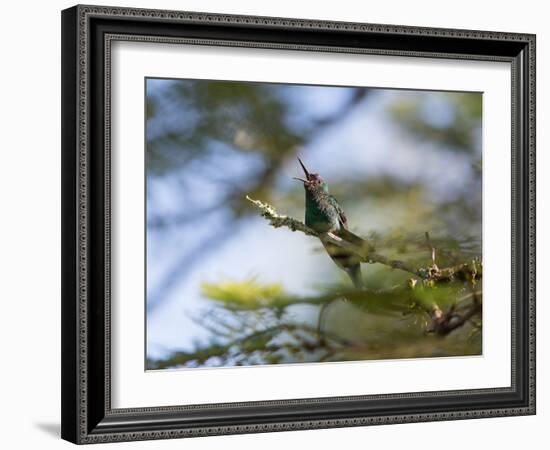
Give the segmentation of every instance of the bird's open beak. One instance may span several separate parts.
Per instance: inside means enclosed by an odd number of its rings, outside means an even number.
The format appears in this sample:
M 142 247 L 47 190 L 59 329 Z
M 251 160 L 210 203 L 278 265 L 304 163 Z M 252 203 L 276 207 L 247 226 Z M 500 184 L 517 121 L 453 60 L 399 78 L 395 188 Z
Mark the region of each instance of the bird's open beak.
M 306 176 L 306 179 L 309 180 L 310 176 L 309 172 L 308 171 L 303 163 L 299 157 L 297 158 Z
M 293 177 L 294 180 L 297 180 L 303 182 L 303 183 L 307 183 L 309 181 L 302 178 L 297 177 Z

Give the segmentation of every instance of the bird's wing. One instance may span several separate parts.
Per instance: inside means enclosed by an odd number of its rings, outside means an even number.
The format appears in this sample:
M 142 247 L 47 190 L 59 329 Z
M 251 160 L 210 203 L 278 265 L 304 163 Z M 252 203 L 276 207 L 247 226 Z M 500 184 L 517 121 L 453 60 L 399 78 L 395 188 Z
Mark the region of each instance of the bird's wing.
M 331 196 L 330 197 L 330 202 L 335 208 L 338 214 L 340 223 L 342 227 L 346 230 L 348 230 L 347 218 L 342 208 L 339 204 L 335 197 Z
M 339 217 L 340 223 L 342 227 L 337 233 L 338 236 L 345 240 L 370 252 L 374 251 L 374 247 L 370 243 L 364 239 L 351 232 L 348 228 L 347 218 L 342 208 L 334 197 L 330 195 L 330 202 L 335 208 L 338 213 Z

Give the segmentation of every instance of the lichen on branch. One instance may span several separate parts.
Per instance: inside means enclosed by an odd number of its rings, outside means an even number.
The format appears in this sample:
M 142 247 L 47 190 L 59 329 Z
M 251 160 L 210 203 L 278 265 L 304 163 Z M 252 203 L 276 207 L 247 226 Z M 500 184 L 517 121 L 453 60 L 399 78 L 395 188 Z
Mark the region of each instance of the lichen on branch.
M 286 227 L 293 231 L 300 231 L 307 235 L 312 236 L 319 237 L 319 233 L 308 227 L 303 222 L 288 216 L 278 214 L 274 207 L 266 203 L 250 198 L 247 194 L 246 199 L 255 205 L 261 212 L 261 216 L 265 218 L 275 228 Z

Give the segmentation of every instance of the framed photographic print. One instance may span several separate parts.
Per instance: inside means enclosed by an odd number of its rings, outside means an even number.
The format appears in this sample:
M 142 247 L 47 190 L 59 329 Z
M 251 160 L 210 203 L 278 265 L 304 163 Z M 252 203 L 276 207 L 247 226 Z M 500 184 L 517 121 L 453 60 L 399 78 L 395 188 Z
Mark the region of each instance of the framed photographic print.
M 88 443 L 535 414 L 535 35 L 91 6 L 76 6 L 62 12 L 62 437 L 76 443 Z

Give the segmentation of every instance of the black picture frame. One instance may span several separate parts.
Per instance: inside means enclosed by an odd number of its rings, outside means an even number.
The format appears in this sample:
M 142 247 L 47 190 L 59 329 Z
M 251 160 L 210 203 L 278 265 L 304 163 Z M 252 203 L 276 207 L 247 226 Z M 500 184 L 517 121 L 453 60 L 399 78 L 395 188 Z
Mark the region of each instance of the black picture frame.
M 244 16 L 77 5 L 62 12 L 62 438 L 78 444 L 258 432 L 535 414 L 535 35 L 525 34 Z M 307 399 L 205 405 L 119 409 L 111 409 L 110 390 L 110 192 L 109 102 L 110 96 L 110 43 L 116 39 L 164 42 L 192 41 L 198 44 L 287 49 L 341 52 L 510 62 L 512 67 L 512 298 L 512 382 L 510 387 L 501 388 Z

